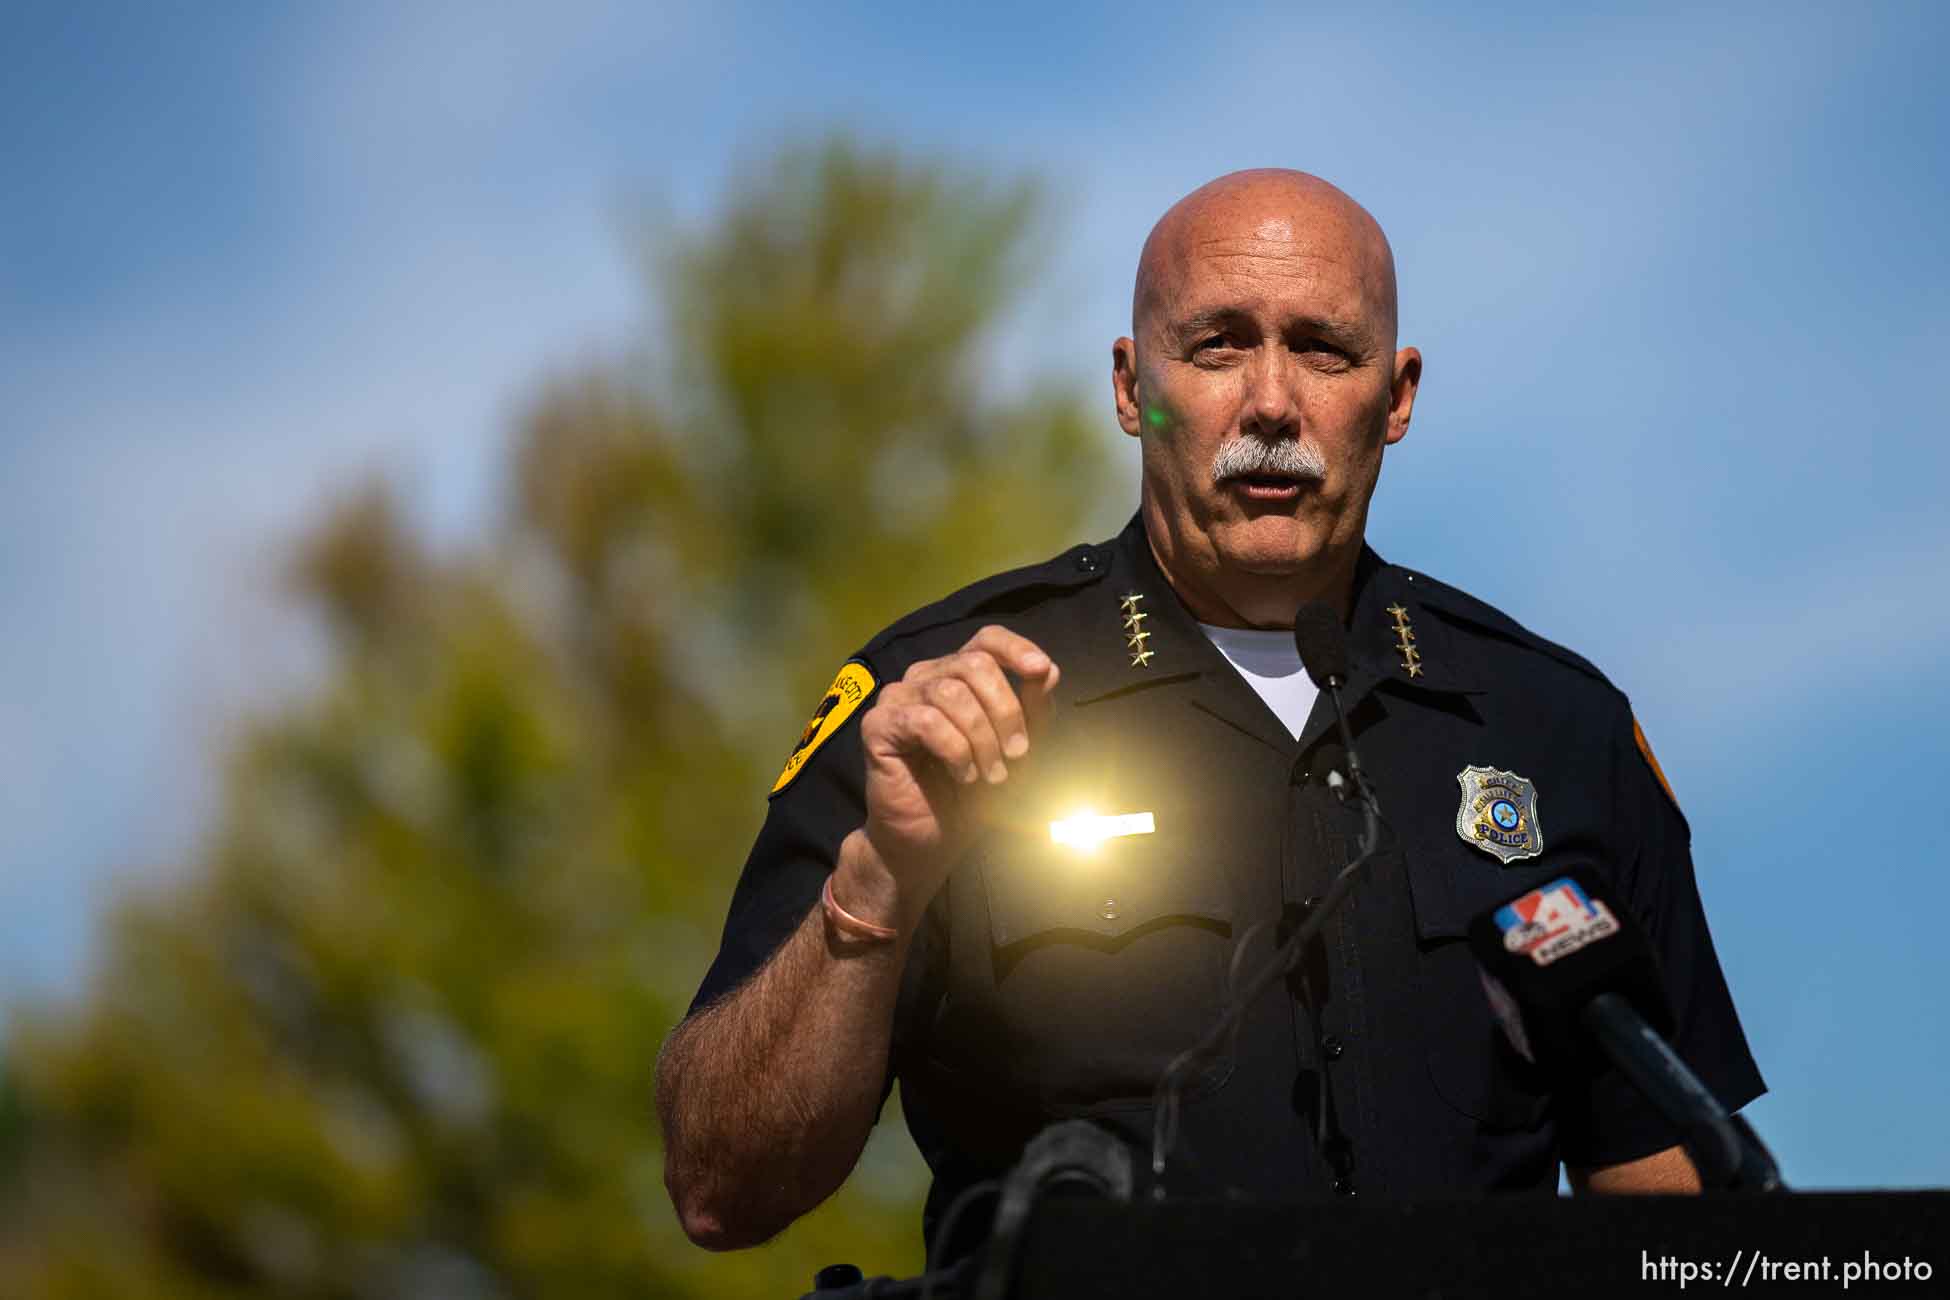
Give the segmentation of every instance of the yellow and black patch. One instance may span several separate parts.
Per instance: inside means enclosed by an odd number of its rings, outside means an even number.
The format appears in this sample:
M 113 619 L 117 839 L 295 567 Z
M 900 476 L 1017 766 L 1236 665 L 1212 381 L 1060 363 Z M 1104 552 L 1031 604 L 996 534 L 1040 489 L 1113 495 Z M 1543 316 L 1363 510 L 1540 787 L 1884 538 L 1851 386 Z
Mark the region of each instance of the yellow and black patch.
M 1679 807 L 1676 796 L 1641 727 L 1635 716 L 1633 720 L 1635 743 L 1653 773 L 1676 809 Z
M 776 795 L 792 782 L 823 743 L 833 735 L 873 692 L 876 682 L 866 665 L 856 660 L 844 664 L 815 711 L 788 758 L 769 794 Z

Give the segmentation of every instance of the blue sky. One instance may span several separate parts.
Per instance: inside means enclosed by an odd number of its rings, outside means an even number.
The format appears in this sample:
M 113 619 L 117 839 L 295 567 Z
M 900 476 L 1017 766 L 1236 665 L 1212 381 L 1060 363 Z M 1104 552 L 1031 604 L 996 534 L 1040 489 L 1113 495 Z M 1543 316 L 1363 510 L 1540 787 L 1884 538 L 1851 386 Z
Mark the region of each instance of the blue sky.
M 703 212 L 725 177 L 787 135 L 843 126 L 921 154 L 1049 176 L 1062 210 L 1047 277 L 996 347 L 996 374 L 1069 373 L 1106 396 L 1108 342 L 1125 328 L 1132 263 L 1149 222 L 1187 188 L 1239 165 L 1301 165 L 1367 203 L 1395 240 L 1405 335 L 1428 359 L 1413 435 L 1389 456 L 1370 534 L 1382 553 L 1464 585 L 1598 662 L 1628 691 L 1687 809 L 1720 953 L 1772 1092 L 1750 1111 L 1794 1182 L 1830 1186 L 1950 1183 L 1950 1135 L 1937 1101 L 1950 1064 L 1946 977 L 1950 615 L 1950 455 L 1934 400 L 1950 338 L 1950 95 L 1933 64 L 1950 38 L 1950 9 L 1921 4 L 1633 7 L 1243 5 L 1216 12 L 1011 5 L 971 11 L 718 5 L 203 7 L 8 6 L 0 40 L 0 493 L 0 997 L 78 988 L 95 908 L 127 880 L 166 878 L 207 812 L 226 723 L 306 680 L 316 649 L 275 600 L 277 549 L 335 488 L 375 470 L 396 476 L 432 536 L 463 545 L 491 510 L 510 412 L 546 371 L 628 346 L 644 310 L 624 233 L 646 204 Z M 1134 477 L 1104 491 L 1105 530 L 1130 508 Z

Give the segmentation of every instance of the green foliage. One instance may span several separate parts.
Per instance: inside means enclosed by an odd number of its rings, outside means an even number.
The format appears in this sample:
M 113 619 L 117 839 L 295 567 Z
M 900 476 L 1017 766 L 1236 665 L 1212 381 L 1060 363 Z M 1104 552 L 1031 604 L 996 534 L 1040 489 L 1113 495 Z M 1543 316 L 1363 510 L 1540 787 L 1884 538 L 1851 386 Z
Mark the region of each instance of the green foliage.
M 653 260 L 667 359 L 654 373 L 610 366 L 545 384 L 519 426 L 505 508 L 478 549 L 453 557 L 427 553 L 380 484 L 352 493 L 320 522 L 295 555 L 292 581 L 330 637 L 332 664 L 314 693 L 251 726 L 229 752 L 224 801 L 199 860 L 167 886 L 117 905 L 88 994 L 72 1006 L 21 1009 L 11 1029 L 4 1101 L 0 1293 L 18 1297 L 796 1296 L 819 1264 L 849 1259 L 876 1271 L 917 1272 L 922 1170 L 892 1105 L 848 1188 L 766 1248 L 712 1257 L 684 1242 L 663 1189 L 651 1083 L 656 1050 L 701 978 L 774 770 L 838 662 L 883 623 L 963 582 L 1070 542 L 1103 478 L 1105 450 L 1074 394 L 1051 390 L 998 401 L 983 381 L 980 347 L 1025 277 L 1036 236 L 1034 194 L 836 145 L 788 153 L 735 187 L 709 226 L 665 234 Z

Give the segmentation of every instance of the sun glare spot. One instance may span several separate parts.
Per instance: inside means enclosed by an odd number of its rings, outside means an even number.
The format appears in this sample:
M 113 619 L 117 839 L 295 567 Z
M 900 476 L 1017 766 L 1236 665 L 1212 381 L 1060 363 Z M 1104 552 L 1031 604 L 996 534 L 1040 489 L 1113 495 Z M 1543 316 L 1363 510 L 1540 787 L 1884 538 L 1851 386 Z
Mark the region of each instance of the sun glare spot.
M 1080 810 L 1070 816 L 1050 823 L 1051 840 L 1087 854 L 1095 852 L 1107 839 L 1155 832 L 1154 819 L 1150 811 L 1112 816 L 1101 816 L 1089 810 Z

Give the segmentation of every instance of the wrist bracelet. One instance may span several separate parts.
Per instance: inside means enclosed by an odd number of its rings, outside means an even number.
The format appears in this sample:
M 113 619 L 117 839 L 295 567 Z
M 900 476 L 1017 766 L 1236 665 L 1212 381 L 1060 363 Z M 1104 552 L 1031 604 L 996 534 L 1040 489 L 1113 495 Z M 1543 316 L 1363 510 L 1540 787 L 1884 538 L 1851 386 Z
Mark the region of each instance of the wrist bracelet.
M 837 903 L 832 892 L 832 876 L 830 873 L 822 886 L 821 901 L 826 917 L 843 936 L 857 940 L 881 942 L 894 939 L 898 933 L 897 929 L 876 924 L 852 915 Z

